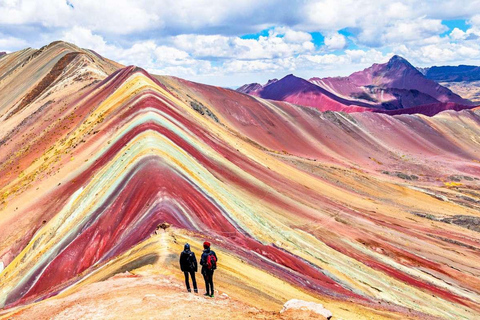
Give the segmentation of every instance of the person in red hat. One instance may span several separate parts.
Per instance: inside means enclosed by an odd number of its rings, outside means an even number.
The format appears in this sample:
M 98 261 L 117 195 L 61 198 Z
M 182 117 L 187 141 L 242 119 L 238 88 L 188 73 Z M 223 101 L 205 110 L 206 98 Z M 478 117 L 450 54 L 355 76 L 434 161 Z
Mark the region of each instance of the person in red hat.
M 214 270 L 216 269 L 218 260 L 216 255 L 214 251 L 210 249 L 210 243 L 206 240 L 203 245 L 204 249 L 201 258 L 200 263 L 202 266 L 201 272 L 205 280 L 206 292 L 204 295 L 207 296 L 214 297 L 214 291 L 213 278 Z

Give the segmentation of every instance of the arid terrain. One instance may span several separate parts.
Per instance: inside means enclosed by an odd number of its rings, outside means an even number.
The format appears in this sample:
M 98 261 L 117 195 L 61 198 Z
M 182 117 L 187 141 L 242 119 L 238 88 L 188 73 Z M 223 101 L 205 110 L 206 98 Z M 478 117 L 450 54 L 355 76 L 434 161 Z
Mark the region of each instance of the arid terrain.
M 0 56 L 0 265 L 0 317 L 25 319 L 132 318 L 139 319 L 205 317 L 216 319 L 306 319 L 320 316 L 304 309 L 279 312 L 288 300 L 297 299 L 321 304 L 337 319 L 474 319 L 480 317 L 480 112 L 472 104 L 463 111 L 448 110 L 429 116 L 422 114 L 391 115 L 377 112 L 343 112 L 325 111 L 284 101 L 269 100 L 228 89 L 200 84 L 169 76 L 156 76 L 134 66 L 123 66 L 92 51 L 64 42 L 55 42 L 38 50 L 30 48 Z M 185 292 L 177 258 L 187 241 L 199 257 L 204 240 L 210 241 L 220 260 L 215 274 L 216 298 L 203 298 L 203 281 L 199 272 L 200 295 Z

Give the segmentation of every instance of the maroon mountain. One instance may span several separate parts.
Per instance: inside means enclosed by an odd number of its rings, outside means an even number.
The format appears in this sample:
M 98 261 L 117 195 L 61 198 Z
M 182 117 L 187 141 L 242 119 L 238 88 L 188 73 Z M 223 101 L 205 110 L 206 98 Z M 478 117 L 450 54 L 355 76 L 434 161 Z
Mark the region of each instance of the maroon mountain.
M 323 111 L 327 110 L 352 112 L 361 111 L 372 111 L 383 112 L 389 110 L 400 110 L 394 113 L 402 113 L 401 109 L 405 109 L 405 113 L 409 113 L 413 110 L 423 114 L 421 106 L 428 106 L 425 114 L 431 115 L 433 109 L 439 112 L 445 109 L 464 109 L 472 106 L 471 102 L 458 96 L 448 89 L 427 78 L 407 61 L 399 56 L 394 56 L 387 63 L 374 65 L 362 71 L 356 72 L 347 77 L 319 78 L 313 78 L 308 81 L 291 75 L 285 77 L 280 80 L 269 81 L 264 87 L 257 83 L 241 86 L 237 91 L 268 99 L 286 101 L 297 104 L 314 107 Z
M 260 97 L 266 99 L 285 101 L 300 105 L 314 107 L 322 111 L 332 110 L 333 111 L 344 111 L 348 112 L 367 111 L 371 109 L 370 105 L 366 103 L 342 98 L 304 79 L 292 75 L 288 75 L 279 80 L 270 80 L 267 84 L 263 86 L 257 83 L 241 86 L 237 91 Z
M 428 79 L 405 59 L 396 55 L 391 58 L 387 63 L 381 64 L 375 64 L 368 68 L 362 71 L 356 72 L 347 77 L 325 78 L 324 79 L 314 78 L 310 79 L 310 81 L 340 96 L 352 99 L 356 99 L 374 104 L 380 105 L 384 109 L 399 109 L 415 107 L 423 105 L 430 105 L 437 102 L 448 103 L 455 103 L 460 105 L 469 106 L 473 104 L 470 101 L 462 98 L 456 94 L 432 80 Z

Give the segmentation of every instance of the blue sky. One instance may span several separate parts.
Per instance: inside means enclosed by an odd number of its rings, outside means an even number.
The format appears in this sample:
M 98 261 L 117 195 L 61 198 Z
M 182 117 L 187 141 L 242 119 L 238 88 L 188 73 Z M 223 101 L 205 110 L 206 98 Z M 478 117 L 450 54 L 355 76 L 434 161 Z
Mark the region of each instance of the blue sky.
M 127 65 L 134 64 L 154 73 L 173 75 L 196 81 L 223 86 L 234 87 L 249 82 L 265 82 L 271 78 L 278 78 L 290 73 L 303 77 L 345 75 L 378 62 L 386 62 L 394 53 L 403 56 L 416 66 L 471 64 L 480 64 L 480 0 L 441 1 L 331 0 L 254 0 L 231 1 L 219 0 L 163 0 L 154 2 L 145 0 L 42 0 L 0 0 L 0 50 L 9 52 L 28 47 L 39 47 L 59 39 L 71 42 L 81 47 L 93 49 L 103 55 Z

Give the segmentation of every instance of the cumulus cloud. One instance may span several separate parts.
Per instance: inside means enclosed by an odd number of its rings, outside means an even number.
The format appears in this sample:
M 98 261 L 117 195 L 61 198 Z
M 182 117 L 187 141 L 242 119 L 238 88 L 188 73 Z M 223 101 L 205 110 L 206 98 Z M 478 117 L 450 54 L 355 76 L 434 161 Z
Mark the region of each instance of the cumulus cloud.
M 324 40 L 325 46 L 330 50 L 338 50 L 343 49 L 345 48 L 347 43 L 345 37 L 338 33 L 334 33 L 336 34 L 328 35 Z
M 318 72 L 348 67 L 363 68 L 374 62 L 383 62 L 394 53 L 403 55 L 415 64 L 437 64 L 479 60 L 480 18 L 480 1 L 463 0 L 451 1 L 444 0 L 406 1 L 377 0 L 373 6 L 370 0 L 306 0 L 301 2 L 288 0 L 250 0 L 238 1 L 214 0 L 163 0 L 159 1 L 139 0 L 42 0 L 2 0 L 0 4 L 0 51 L 10 51 L 29 46 L 39 47 L 59 38 L 96 51 L 123 64 L 135 64 L 157 73 L 194 77 L 208 74 L 218 76 L 244 74 L 260 75 L 287 72 Z M 449 30 L 442 21 L 459 18 L 467 20 L 467 28 Z M 324 36 L 324 43 L 314 42 L 311 32 L 318 32 Z M 348 31 L 348 42 L 344 35 Z
M 283 36 L 284 40 L 288 43 L 300 43 L 309 42 L 312 40 L 312 36 L 309 33 L 301 31 L 296 31 L 286 27 L 282 26 L 283 27 L 277 27 L 271 30 L 270 29 L 269 35 L 272 36 L 279 36 L 277 35 Z
M 73 43 L 80 47 L 87 48 L 91 48 L 97 51 L 109 54 L 113 52 L 115 48 L 112 46 L 108 46 L 106 42 L 102 36 L 93 34 L 92 31 L 86 28 L 78 26 L 76 26 L 71 29 L 64 31 L 61 37 L 61 40 Z
M 442 20 L 420 18 L 415 20 L 403 21 L 397 21 L 386 27 L 384 34 L 382 38 L 385 43 L 403 43 L 411 41 L 421 40 L 435 36 L 449 30 L 446 26 L 442 24 Z
M 453 30 L 453 37 L 459 37 L 460 41 L 449 41 L 452 35 L 446 38 L 443 38 L 438 42 L 434 44 L 426 44 L 413 47 L 409 47 L 405 45 L 400 45 L 393 48 L 394 52 L 403 56 L 404 56 L 416 65 L 423 66 L 450 64 L 458 64 L 463 63 L 466 61 L 480 61 L 480 43 L 476 41 L 461 40 L 465 38 L 465 35 Z
M 230 37 L 219 35 L 202 35 L 188 34 L 176 36 L 172 39 L 174 45 L 179 48 L 188 52 L 193 56 L 201 58 L 225 58 L 249 60 L 286 57 L 301 53 L 313 51 L 314 46 L 311 35 L 303 32 L 298 32 L 285 28 L 279 28 L 270 32 L 268 36 L 261 36 L 257 39 L 245 39 L 238 37 Z
M 379 50 L 371 49 L 367 51 L 361 50 L 345 50 L 345 53 L 340 55 L 330 54 L 305 55 L 299 56 L 298 60 L 300 60 L 303 65 L 310 67 L 335 66 L 346 64 L 360 64 L 366 66 L 375 63 L 382 62 L 386 62 L 391 55 L 383 55 Z
M 465 40 L 467 37 L 467 33 L 457 28 L 454 28 L 450 33 L 450 38 L 453 40 Z
M 474 27 L 479 27 L 480 29 L 480 14 L 478 14 L 470 18 L 468 22 L 470 22 L 468 23 Z
M 28 47 L 28 43 L 25 40 L 0 33 L 0 52 L 7 51 L 5 52 L 10 52 L 12 48 Z
M 61 39 L 65 41 L 71 42 L 83 48 L 92 48 L 99 53 L 107 57 L 126 65 L 138 65 L 152 72 L 164 74 L 191 75 L 199 73 L 203 73 L 213 70 L 207 61 L 198 61 L 191 57 L 187 52 L 171 46 L 157 44 L 151 40 L 136 42 L 131 47 L 125 48 L 107 43 L 101 35 L 95 34 L 88 29 L 76 26 L 71 29 L 64 32 Z
M 308 1 L 303 8 L 305 19 L 298 27 L 312 31 L 319 31 L 326 33 L 343 29 L 348 27 L 355 32 L 357 44 L 373 47 L 378 47 L 416 40 L 441 34 L 447 28 L 440 23 L 446 19 L 456 19 L 463 17 L 473 19 L 473 14 L 480 11 L 480 1 L 425 1 L 419 2 L 410 0 L 399 2 L 393 2 L 389 0 L 377 0 L 373 6 L 369 0 L 322 0 L 318 1 Z
M 145 0 L 46 0 L 42 1 L 30 0 L 5 0 L 0 3 L 1 25 L 39 24 L 45 27 L 68 28 L 72 25 L 80 25 L 97 33 L 126 35 L 152 32 L 166 36 L 191 33 L 200 34 L 211 34 L 236 35 L 258 31 L 268 27 L 289 26 L 291 30 L 284 37 L 292 39 L 300 37 L 299 42 L 307 41 L 305 32 L 313 31 L 334 32 L 343 28 L 357 28 L 361 31 L 376 28 L 380 29 L 398 21 L 426 18 L 436 20 L 466 18 L 476 22 L 479 18 L 473 18 L 474 14 L 480 12 L 480 2 L 468 0 L 446 1 L 432 0 L 419 2 L 411 0 L 402 1 L 378 0 L 373 6 L 369 0 L 307 0 L 300 2 L 285 0 L 270 0 L 262 1 L 248 0 L 238 1 L 216 0 L 186 0 L 182 1 L 172 0 L 153 1 Z
M 222 71 L 226 73 L 250 73 L 267 72 L 271 73 L 276 71 L 280 71 L 284 72 L 290 70 L 295 70 L 295 63 L 293 58 L 289 58 L 285 59 L 263 60 L 251 61 L 234 60 L 226 62 L 223 66 Z

